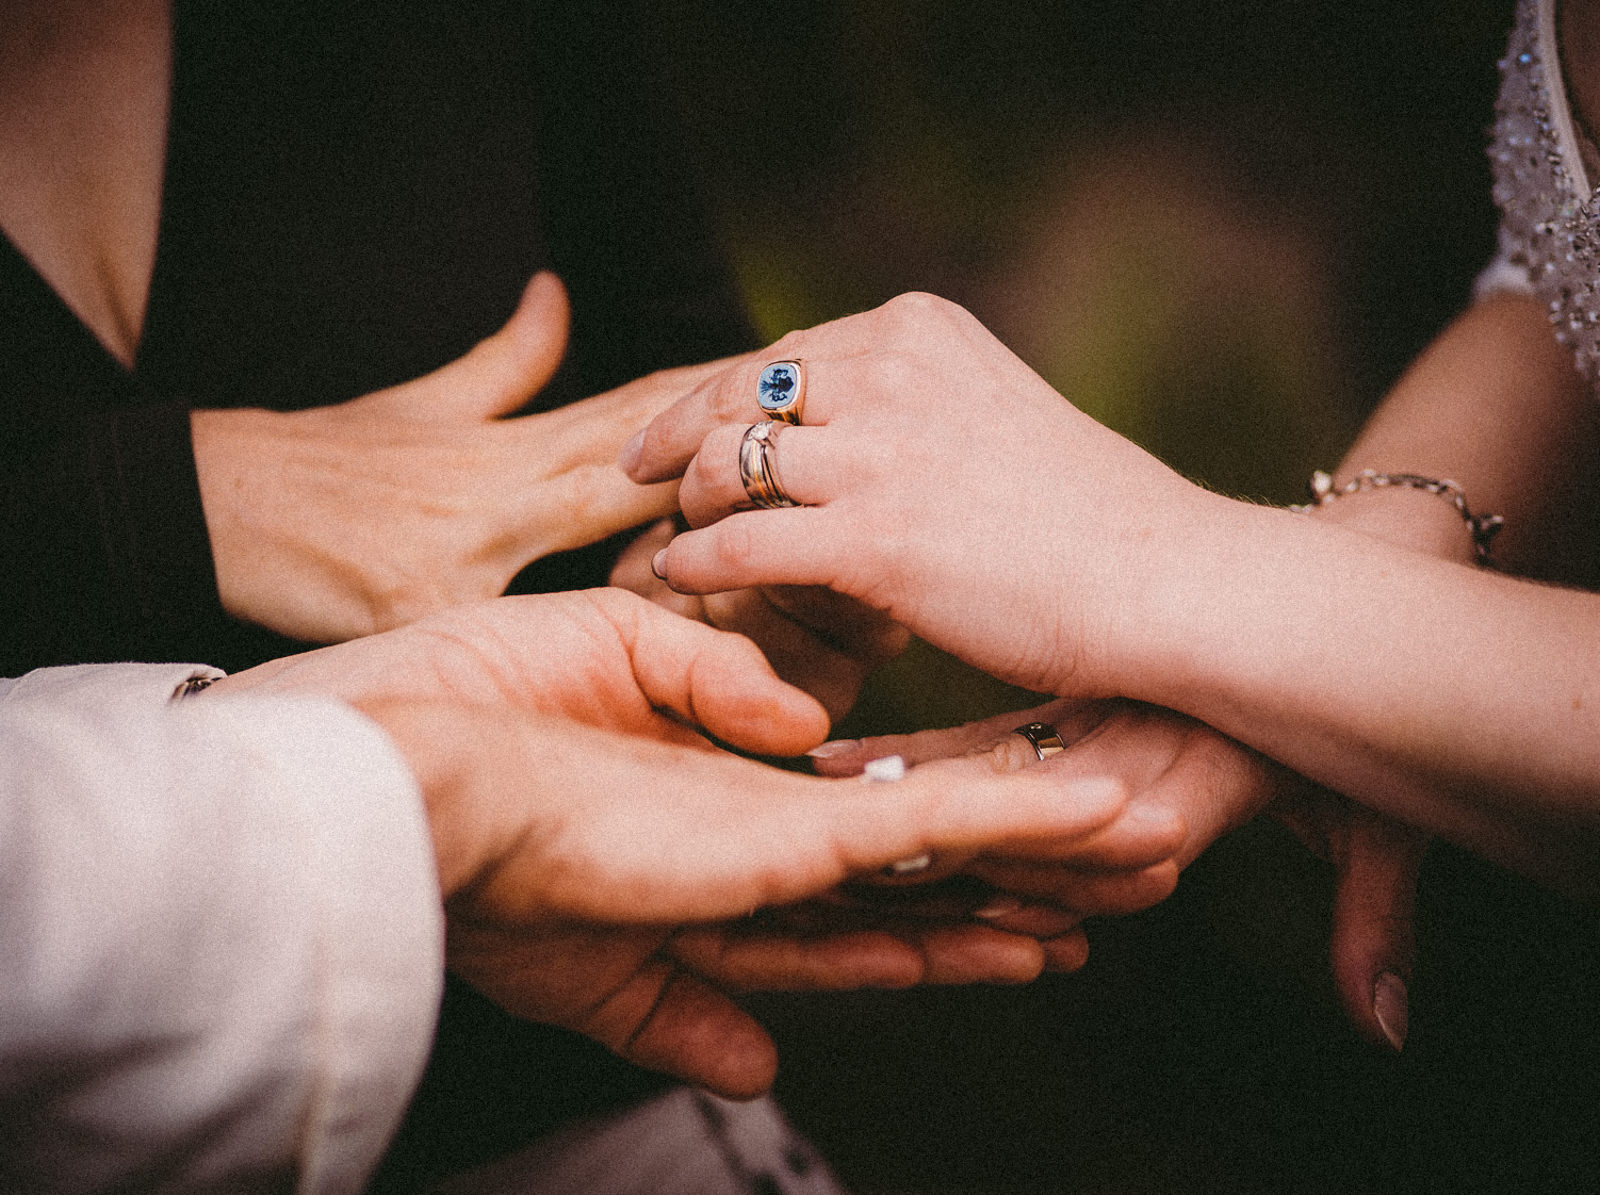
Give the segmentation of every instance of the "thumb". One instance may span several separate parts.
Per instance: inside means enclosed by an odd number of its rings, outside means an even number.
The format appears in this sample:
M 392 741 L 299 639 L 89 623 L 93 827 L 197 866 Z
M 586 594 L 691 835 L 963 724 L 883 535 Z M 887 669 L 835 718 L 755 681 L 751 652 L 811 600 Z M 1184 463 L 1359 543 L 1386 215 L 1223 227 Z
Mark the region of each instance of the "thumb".
M 825 709 L 812 696 L 780 679 L 758 647 L 745 636 L 712 628 L 620 590 L 602 590 L 590 595 L 612 620 L 628 650 L 636 683 L 653 706 L 673 713 L 737 748 L 762 754 L 791 755 L 816 745 L 825 737 L 830 723 Z
M 397 406 L 412 418 L 454 420 L 488 420 L 511 414 L 542 390 L 557 370 L 565 352 L 570 326 L 570 307 L 564 285 L 554 273 L 542 270 L 529 281 L 512 316 L 499 330 L 478 343 L 463 356 L 416 381 L 372 396 Z
M 1419 872 L 1428 836 L 1403 824 L 1360 808 L 1352 812 L 1345 846 L 1338 859 L 1330 951 L 1333 974 L 1342 1004 L 1360 1033 L 1373 1043 L 1400 1051 L 1407 1036 L 1409 1016 L 1408 989 L 1414 965 L 1414 915 Z

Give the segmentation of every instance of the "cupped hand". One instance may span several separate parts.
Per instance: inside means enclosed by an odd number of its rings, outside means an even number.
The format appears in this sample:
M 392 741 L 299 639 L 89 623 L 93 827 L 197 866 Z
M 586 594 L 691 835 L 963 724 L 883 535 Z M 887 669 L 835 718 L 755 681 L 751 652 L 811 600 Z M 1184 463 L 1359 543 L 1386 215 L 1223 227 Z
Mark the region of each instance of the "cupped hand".
M 1093 777 L 1067 793 L 963 759 L 932 764 L 889 792 L 851 780 L 829 781 L 773 769 L 714 749 L 691 725 L 749 751 L 786 755 L 815 744 L 826 732 L 827 716 L 815 700 L 779 680 L 749 640 L 689 621 L 619 590 L 505 599 L 446 612 L 400 630 L 265 665 L 212 685 L 208 699 L 243 690 L 327 695 L 351 702 L 383 725 L 411 764 L 425 794 L 446 905 L 449 965 L 513 1012 L 588 1033 L 630 1059 L 734 1095 L 751 1095 L 769 1084 L 775 1063 L 771 1041 L 732 998 L 754 987 L 902 986 L 921 981 L 1026 980 L 1042 969 L 1044 953 L 1032 940 L 988 926 L 909 925 L 895 919 L 798 928 L 749 913 L 820 897 L 846 878 L 923 850 L 970 851 L 1009 842 L 1049 856 L 1113 818 L 1123 800 L 1118 786 Z
M 751 638 L 762 650 L 779 676 L 816 697 L 836 721 L 852 708 L 868 675 L 906 648 L 910 634 L 884 614 L 850 598 L 821 587 L 774 586 L 699 595 L 677 593 L 651 569 L 654 556 L 669 544 L 677 532 L 674 520 L 662 520 L 637 537 L 619 557 L 609 581 L 687 617 Z
M 635 486 L 615 467 L 616 450 L 629 435 L 716 365 L 669 370 L 552 412 L 508 418 L 546 385 L 565 351 L 569 314 L 564 288 L 554 274 L 542 273 L 532 278 L 508 324 L 456 361 L 411 382 L 333 406 L 288 412 L 253 409 L 194 411 L 191 420 L 201 494 L 223 605 L 232 615 L 309 642 L 336 642 L 395 627 L 444 607 L 499 595 L 522 566 L 543 555 L 582 546 L 675 509 L 675 486 Z
M 767 585 L 821 585 L 862 601 L 943 649 L 1011 683 L 1060 695 L 1107 696 L 1126 691 L 1122 656 L 1137 639 L 1131 610 L 1146 574 L 1173 568 L 1186 524 L 1207 496 L 1141 450 L 1076 410 L 961 308 L 930 296 L 909 294 L 867 313 L 797 333 L 709 378 L 625 447 L 620 462 L 635 481 L 656 482 L 682 474 L 681 505 L 694 531 L 678 536 L 657 559 L 658 570 L 678 592 L 700 594 Z M 754 397 L 761 362 L 776 358 L 802 358 L 807 378 L 803 425 L 780 428 L 774 449 L 783 485 L 799 507 L 751 511 L 737 470 L 738 446 L 745 427 L 761 417 Z
M 995 927 L 1021 933 L 1046 921 L 1044 910 L 1067 910 L 1078 918 L 1132 912 L 1155 904 L 1174 890 L 1179 874 L 1218 838 L 1266 810 L 1283 820 L 1315 853 L 1335 865 L 1336 882 L 1330 950 L 1335 984 L 1349 1018 L 1367 1040 L 1399 1050 L 1406 1036 L 1409 982 L 1414 958 L 1413 918 L 1416 884 L 1427 837 L 1312 784 L 1192 718 L 1135 702 L 1065 700 L 948 729 L 827 744 L 814 758 L 818 773 L 833 776 L 855 775 L 871 759 L 895 753 L 913 762 L 966 755 L 986 759 L 998 772 L 1028 768 L 1069 782 L 1079 776 L 1114 776 L 1128 793 L 1128 802 L 1117 819 L 1061 857 L 1045 862 L 1005 851 L 947 860 L 945 866 L 979 878 L 1011 898 L 990 901 L 986 920 Z M 1056 726 L 1068 749 L 1042 762 L 1014 728 L 1034 720 Z M 1054 969 L 1073 969 L 1088 956 L 1080 929 L 1043 942 Z

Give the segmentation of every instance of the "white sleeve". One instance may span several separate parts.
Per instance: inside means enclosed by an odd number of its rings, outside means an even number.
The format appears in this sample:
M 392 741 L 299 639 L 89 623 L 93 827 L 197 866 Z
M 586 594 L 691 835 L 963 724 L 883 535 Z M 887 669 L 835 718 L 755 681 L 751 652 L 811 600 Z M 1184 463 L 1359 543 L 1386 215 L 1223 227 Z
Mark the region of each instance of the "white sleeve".
M 218 696 L 172 701 L 186 679 L 208 671 L 180 665 L 113 665 L 43 670 L 0 684 L 0 1129 L 0 1190 L 357 1191 L 393 1132 L 426 1058 L 437 1011 L 442 973 L 442 916 L 427 825 L 416 784 L 394 747 L 375 725 L 343 704 L 310 700 Z

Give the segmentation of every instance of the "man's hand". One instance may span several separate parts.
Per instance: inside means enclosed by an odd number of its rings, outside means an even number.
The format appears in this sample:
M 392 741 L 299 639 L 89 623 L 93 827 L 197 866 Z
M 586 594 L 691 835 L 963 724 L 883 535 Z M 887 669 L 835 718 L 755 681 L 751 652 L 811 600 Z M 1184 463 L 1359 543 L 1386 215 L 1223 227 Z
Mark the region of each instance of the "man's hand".
M 512 1011 L 588 1033 L 630 1058 L 733 1095 L 753 1095 L 771 1082 L 772 1043 L 730 996 L 755 987 L 902 986 L 925 980 L 1026 980 L 1043 968 L 1044 952 L 1031 938 L 984 925 L 908 922 L 902 918 L 805 928 L 748 914 L 770 907 L 789 909 L 900 858 L 928 851 L 966 854 L 1008 846 L 1048 860 L 1117 816 L 1122 789 L 1095 776 L 1064 786 L 1032 774 L 998 775 L 981 759 L 934 762 L 895 786 L 824 780 L 771 768 L 715 749 L 692 725 L 748 751 L 787 755 L 814 745 L 827 733 L 827 716 L 814 699 L 779 680 L 749 640 L 689 621 L 619 590 L 502 600 L 452 611 L 391 633 L 293 657 L 216 683 L 206 700 L 245 690 L 314 693 L 348 700 L 383 725 L 410 763 L 424 793 L 448 913 L 448 964 Z

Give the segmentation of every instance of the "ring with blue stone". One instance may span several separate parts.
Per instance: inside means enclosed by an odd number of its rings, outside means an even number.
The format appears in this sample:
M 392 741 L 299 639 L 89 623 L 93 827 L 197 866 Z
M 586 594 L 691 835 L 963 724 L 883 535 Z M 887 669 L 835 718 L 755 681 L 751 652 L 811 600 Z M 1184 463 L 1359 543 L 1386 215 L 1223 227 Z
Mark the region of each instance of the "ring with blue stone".
M 763 369 L 758 380 L 758 403 L 768 418 L 792 424 L 800 424 L 802 416 L 806 384 L 803 362 L 797 359 L 772 362 Z

